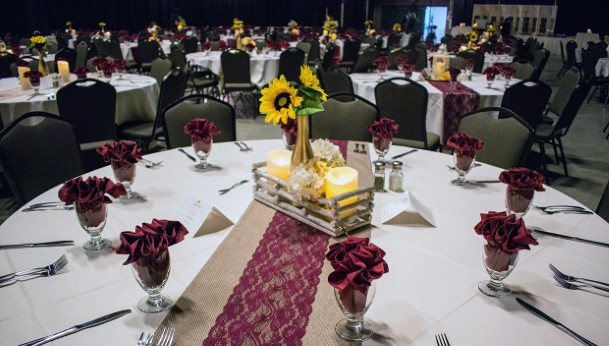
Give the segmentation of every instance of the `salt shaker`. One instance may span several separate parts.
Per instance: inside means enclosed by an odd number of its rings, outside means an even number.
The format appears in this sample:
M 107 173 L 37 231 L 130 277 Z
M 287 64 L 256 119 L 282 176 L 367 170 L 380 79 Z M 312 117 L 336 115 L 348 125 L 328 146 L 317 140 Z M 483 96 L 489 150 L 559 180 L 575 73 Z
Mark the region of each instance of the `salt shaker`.
M 375 192 L 384 192 L 385 174 L 385 162 L 381 161 L 378 161 L 374 162 L 375 167 L 374 176 L 374 182 Z
M 404 176 L 402 171 L 402 167 L 403 163 L 400 161 L 392 161 L 392 170 L 389 176 L 389 190 L 396 192 L 404 192 L 403 188 Z
M 60 86 L 60 76 L 58 74 L 54 73 L 51 78 L 52 80 L 52 87 L 55 88 L 59 88 Z

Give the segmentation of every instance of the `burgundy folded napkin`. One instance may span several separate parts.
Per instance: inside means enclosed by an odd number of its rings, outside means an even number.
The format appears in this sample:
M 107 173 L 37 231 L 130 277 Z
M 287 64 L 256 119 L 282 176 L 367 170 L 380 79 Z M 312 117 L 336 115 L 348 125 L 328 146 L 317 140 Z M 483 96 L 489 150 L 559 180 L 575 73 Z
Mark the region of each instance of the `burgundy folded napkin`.
M 451 80 L 452 81 L 457 81 L 457 78 L 461 72 L 461 70 L 457 68 L 453 67 L 449 67 L 449 72 Z
M 342 290 L 349 288 L 354 288 L 365 295 L 372 281 L 380 278 L 384 274 L 389 271 L 388 266 L 384 259 L 385 252 L 375 245 L 370 243 L 368 238 L 361 238 L 353 236 L 348 236 L 346 240 L 340 243 L 333 244 L 326 255 L 334 270 L 328 277 L 328 283 L 337 289 Z
M 400 55 L 395 58 L 395 61 L 398 66 L 406 64 L 409 62 L 407 57 L 404 55 Z
M 196 118 L 189 121 L 184 127 L 184 133 L 201 140 L 207 141 L 211 140 L 213 135 L 217 135 L 221 133 L 216 127 L 214 122 L 209 121 L 204 118 Z
M 377 135 L 384 138 L 392 138 L 394 134 L 398 132 L 399 126 L 394 120 L 386 118 L 381 118 L 380 120 L 372 123 L 368 128 L 370 132 L 373 136 Z
M 87 76 L 87 72 L 88 72 L 86 68 L 84 67 L 79 67 L 75 68 L 74 72 L 78 79 L 85 79 Z
M 102 155 L 105 162 L 109 162 L 113 160 L 117 160 L 125 163 L 134 164 L 140 161 L 142 158 L 141 154 L 142 150 L 136 142 L 124 140 L 111 143 L 107 143 L 97 148 L 96 151 L 101 155 Z
M 481 214 L 481 220 L 474 228 L 476 233 L 483 236 L 490 246 L 498 248 L 505 253 L 512 254 L 524 249 L 530 250 L 529 245 L 538 245 L 537 240 L 532 237 L 530 230 L 526 228 L 524 221 L 521 217 L 517 219 L 515 214 L 508 214 L 505 212 L 498 212 L 490 211 L 486 214 Z
M 281 40 L 279 43 L 280 47 L 283 49 L 285 49 L 290 48 L 290 44 L 289 42 L 285 40 Z
M 114 250 L 118 254 L 125 254 L 129 255 L 128 259 L 122 264 L 126 265 L 137 261 L 139 258 L 152 255 L 156 256 L 167 250 L 169 246 L 176 244 L 182 241 L 189 232 L 181 223 L 177 221 L 153 219 L 151 223 L 144 223 L 140 226 L 136 226 L 135 232 L 125 231 L 120 234 L 120 238 L 121 244 Z
M 378 68 L 383 68 L 387 67 L 388 63 L 388 59 L 387 56 L 381 55 L 382 56 L 378 56 L 374 61 L 374 65 Z
M 16 66 L 21 67 L 29 67 L 29 63 L 27 61 L 20 59 L 18 59 L 15 63 Z
M 79 203 L 92 205 L 100 203 L 112 203 L 112 201 L 105 195 L 108 194 L 116 198 L 127 193 L 125 189 L 121 184 L 116 184 L 107 178 L 99 178 L 94 176 L 83 180 L 82 177 L 78 177 L 65 182 L 58 192 L 58 198 L 67 205 L 70 205 L 76 202 Z
M 125 60 L 121 59 L 117 59 L 113 61 L 112 65 L 114 69 L 122 69 L 124 68 L 126 64 Z
M 105 57 L 97 56 L 99 57 L 95 57 L 92 61 L 92 65 L 96 67 L 97 68 L 101 69 L 103 65 L 107 64 L 108 62 L 108 61 Z
M 449 147 L 463 151 L 468 152 L 480 150 L 484 148 L 484 142 L 477 138 L 468 135 L 464 133 L 457 132 L 448 138 L 447 145 Z
M 487 67 L 483 72 L 483 74 L 487 75 L 487 79 L 489 77 L 494 77 L 499 74 L 500 74 L 500 70 L 494 66 L 490 66 L 492 67 Z
M 225 41 L 221 40 L 219 41 L 218 42 L 218 48 L 221 50 L 225 50 L 227 47 L 227 43 Z
M 203 43 L 203 50 L 205 50 L 206 51 L 211 49 L 211 42 L 207 41 Z
M 500 181 L 512 187 L 522 189 L 533 189 L 537 191 L 545 191 L 543 184 L 544 180 L 544 176 L 537 171 L 533 171 L 527 168 L 521 167 L 517 168 L 511 168 L 500 173 L 499 178 Z
M 501 71 L 505 78 L 511 78 L 517 71 L 514 67 L 507 65 L 503 67 Z

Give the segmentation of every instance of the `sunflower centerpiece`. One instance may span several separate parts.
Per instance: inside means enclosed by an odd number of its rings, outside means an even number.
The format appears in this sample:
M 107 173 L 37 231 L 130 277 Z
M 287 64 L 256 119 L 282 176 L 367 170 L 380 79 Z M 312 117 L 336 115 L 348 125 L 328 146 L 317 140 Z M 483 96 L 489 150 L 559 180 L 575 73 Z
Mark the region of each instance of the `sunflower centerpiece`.
M 49 75 L 49 70 L 47 65 L 44 59 L 46 55 L 47 47 L 47 41 L 46 37 L 35 33 L 30 39 L 30 44 L 29 49 L 35 49 L 38 53 L 39 56 L 38 61 L 39 61 L 38 66 L 38 71 L 44 76 Z
M 365 35 L 368 36 L 372 36 L 375 34 L 375 30 L 372 28 L 373 22 L 373 20 L 369 19 L 364 22 L 365 30 Z
M 274 79 L 268 86 L 261 91 L 262 96 L 260 99 L 260 113 L 266 115 L 265 122 L 276 124 L 287 124 L 289 119 L 297 119 L 297 123 L 298 129 L 296 142 L 292 154 L 290 166 L 292 170 L 300 164 L 305 164 L 314 157 L 313 150 L 309 141 L 308 116 L 324 110 L 322 102 L 327 100 L 327 95 L 321 87 L 319 81 L 308 65 L 302 65 L 300 71 L 300 85 L 297 89 L 289 84 L 284 75 Z
M 478 42 L 479 36 L 476 31 L 472 31 L 467 34 L 468 39 L 468 44 L 467 48 L 469 49 L 473 49 L 474 45 Z

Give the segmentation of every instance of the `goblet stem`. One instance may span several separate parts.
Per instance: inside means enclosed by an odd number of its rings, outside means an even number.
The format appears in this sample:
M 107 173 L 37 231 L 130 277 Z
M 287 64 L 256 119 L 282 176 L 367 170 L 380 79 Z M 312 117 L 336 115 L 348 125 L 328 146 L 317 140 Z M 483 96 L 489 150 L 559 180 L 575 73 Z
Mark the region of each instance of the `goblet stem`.
M 127 193 L 127 194 L 125 197 L 125 199 L 132 199 L 136 196 L 135 195 L 131 189 L 131 184 L 127 182 L 123 182 L 122 184 L 125 189 Z

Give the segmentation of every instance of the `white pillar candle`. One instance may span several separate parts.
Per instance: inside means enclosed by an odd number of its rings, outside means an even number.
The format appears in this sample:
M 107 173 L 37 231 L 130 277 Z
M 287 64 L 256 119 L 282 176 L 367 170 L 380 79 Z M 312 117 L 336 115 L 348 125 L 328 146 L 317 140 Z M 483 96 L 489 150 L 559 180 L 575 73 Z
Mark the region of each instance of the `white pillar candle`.
M 57 65 L 59 74 L 61 78 L 61 80 L 64 85 L 70 82 L 70 74 L 69 63 L 66 61 L 57 61 Z
M 290 169 L 291 158 L 292 152 L 287 150 L 281 149 L 277 149 L 267 153 L 267 173 L 275 177 L 284 181 L 287 181 L 289 175 Z
M 326 176 L 326 199 L 330 199 L 330 198 L 354 191 L 358 189 L 358 171 L 350 167 L 338 167 L 330 170 Z M 341 206 L 348 205 L 356 202 L 358 197 L 351 197 L 338 204 Z
M 22 66 L 18 66 L 18 73 L 22 90 L 26 90 L 31 89 L 31 86 L 28 78 L 24 76 L 25 73 L 30 71 L 29 67 Z

